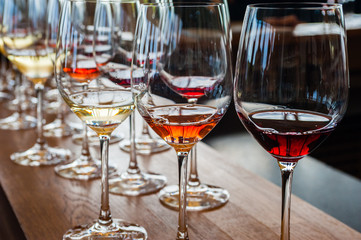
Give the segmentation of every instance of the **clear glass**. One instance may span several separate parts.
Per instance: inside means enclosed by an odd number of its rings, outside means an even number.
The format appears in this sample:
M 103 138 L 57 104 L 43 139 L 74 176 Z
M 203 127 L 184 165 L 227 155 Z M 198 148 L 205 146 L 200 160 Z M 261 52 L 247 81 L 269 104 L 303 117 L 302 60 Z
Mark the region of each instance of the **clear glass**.
M 292 177 L 297 162 L 320 145 L 336 127 L 345 113 L 347 105 L 349 83 L 346 38 L 342 6 L 337 4 L 301 3 L 285 4 L 259 4 L 248 6 L 246 12 L 243 23 L 236 66 L 234 100 L 237 113 L 244 126 L 248 131 L 266 151 L 276 158 L 282 174 L 282 207 L 281 240 L 290 240 L 290 212 Z
M 109 171 L 108 165 L 109 143 L 112 133 L 133 111 L 135 107 L 132 93 L 130 88 L 123 88 L 109 78 L 109 70 L 105 68 L 98 69 L 93 56 L 106 56 L 112 45 L 117 43 L 112 39 L 104 39 L 94 34 L 96 30 L 95 19 L 106 19 L 113 23 L 119 15 L 115 16 L 99 10 L 103 8 L 114 9 L 121 9 L 123 4 L 135 5 L 136 1 L 121 1 L 97 0 L 91 1 L 73 0 L 65 2 L 61 12 L 56 59 L 56 69 L 57 85 L 60 93 L 69 107 L 85 124 L 97 133 L 100 141 L 101 163 L 101 204 L 99 217 L 96 221 L 70 229 L 63 235 L 63 239 L 69 240 L 110 239 L 147 239 L 147 232 L 143 227 L 118 219 L 112 218 L 109 203 L 109 185 L 108 181 Z M 110 25 L 112 29 L 116 25 Z
M 142 76 L 139 78 L 132 77 L 133 92 L 136 96 L 136 102 L 139 113 L 153 130 L 168 144 L 174 148 L 177 154 L 178 160 L 179 181 L 178 192 L 179 211 L 177 239 L 189 239 L 186 214 L 187 202 L 187 164 L 189 153 L 193 146 L 207 135 L 221 119 L 230 104 L 232 92 L 232 71 L 230 42 L 227 35 L 227 31 L 223 20 L 224 4 L 190 3 L 163 3 L 156 5 L 151 4 L 141 5 L 140 17 L 138 19 L 132 72 L 133 76 Z
M 190 164 L 188 181 L 187 188 L 187 210 L 192 211 L 199 211 L 210 210 L 218 208 L 224 205 L 228 202 L 230 196 L 229 192 L 225 189 L 221 187 L 213 185 L 207 184 L 201 182 L 198 174 L 197 165 L 197 144 L 192 149 L 190 155 Z M 170 209 L 177 210 L 179 206 L 179 193 L 177 185 L 169 185 L 162 189 L 159 195 L 159 198 L 162 204 Z M 230 25 L 230 18 L 228 4 L 227 0 L 202 0 L 198 2 L 218 2 L 224 4 L 224 12 L 222 15 L 229 40 L 230 42 L 232 35 Z M 188 98 L 188 102 L 192 104 L 197 102 L 197 98 L 192 98 Z M 164 1 L 167 2 L 172 2 L 170 1 Z
M 132 4 L 123 4 L 116 7 L 110 7 L 104 3 L 97 8 L 97 17 L 95 20 L 95 35 L 96 39 L 102 39 L 96 42 L 95 49 L 95 61 L 97 65 L 103 72 L 103 76 L 111 81 L 122 89 L 131 90 L 131 69 L 133 45 L 136 22 L 138 16 L 139 4 L 135 2 Z M 155 192 L 164 187 L 166 180 L 164 176 L 157 174 L 143 173 L 138 166 L 135 149 L 133 144 L 131 144 L 130 160 L 128 169 L 124 172 L 109 179 L 109 189 L 110 193 L 132 196 L 147 194 Z M 134 114 L 132 113 L 130 117 L 130 138 L 134 139 Z M 132 76 L 135 77 L 142 77 L 140 76 Z
M 48 31 L 47 18 L 48 14 L 47 7 L 47 1 L 43 0 L 34 1 L 16 0 L 6 0 L 4 6 L 4 11 L 2 25 L 2 29 L 4 49 L 8 58 L 26 78 L 34 84 L 37 98 L 37 139 L 35 145 L 29 149 L 23 152 L 18 152 L 11 155 L 11 160 L 20 165 L 30 166 L 53 165 L 67 160 L 71 154 L 69 150 L 60 148 L 49 147 L 43 134 L 43 104 L 44 86 L 47 80 L 53 76 L 54 59 L 55 51 L 48 48 L 46 44 Z

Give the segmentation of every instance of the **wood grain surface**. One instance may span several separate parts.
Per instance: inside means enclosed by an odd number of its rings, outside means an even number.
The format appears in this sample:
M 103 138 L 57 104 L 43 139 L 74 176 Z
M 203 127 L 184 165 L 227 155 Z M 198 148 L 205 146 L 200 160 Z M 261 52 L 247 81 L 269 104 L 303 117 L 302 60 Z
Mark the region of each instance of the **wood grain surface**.
M 86 182 L 64 179 L 56 175 L 52 167 L 24 167 L 12 163 L 9 157 L 11 153 L 28 149 L 35 141 L 35 130 L 17 131 L 0 130 L 1 153 L 0 158 L 0 181 L 5 193 L 28 240 L 61 240 L 64 232 L 75 225 L 89 223 L 97 218 L 100 206 L 100 180 L 95 180 Z M 213 211 L 201 212 L 188 212 L 188 219 L 190 239 L 207 240 L 270 240 L 279 239 L 281 204 L 281 192 L 280 188 L 271 183 L 228 161 L 226 156 L 222 156 L 207 145 L 200 143 L 198 149 L 198 168 L 201 179 L 205 183 L 224 187 L 229 190 L 231 197 L 229 202 L 225 206 Z M 150 240 L 162 240 L 175 239 L 177 226 L 177 212 L 167 209 L 161 205 L 156 194 L 139 197 L 127 197 L 116 195 L 110 195 L 110 203 L 113 218 L 120 218 L 139 224 L 146 228 Z M 291 221 L 291 239 L 296 240 L 356 240 L 361 239 L 361 234 L 298 198 L 293 196 L 292 200 Z M 164 174 L 168 179 L 168 184 L 177 184 L 177 162 L 174 150 L 169 150 L 162 153 L 149 156 L 139 156 L 138 160 L 142 170 Z M 110 150 L 110 162 L 118 167 L 119 171 L 125 170 L 129 160 L 128 154 L 120 150 L 117 144 L 112 144 Z M 70 148 L 74 157 L 80 154 L 80 146 L 73 144 L 70 137 L 62 139 L 48 139 L 51 146 L 58 146 Z M 246 158 L 250 161 L 258 161 L 250 155 L 238 157 Z M 94 156 L 100 154 L 95 146 L 92 150 Z

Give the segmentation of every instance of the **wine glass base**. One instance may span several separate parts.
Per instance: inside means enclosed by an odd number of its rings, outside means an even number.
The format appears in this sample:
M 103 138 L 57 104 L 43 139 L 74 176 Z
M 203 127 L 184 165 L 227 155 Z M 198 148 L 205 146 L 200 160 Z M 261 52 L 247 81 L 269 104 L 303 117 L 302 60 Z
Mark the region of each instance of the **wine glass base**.
M 163 139 L 137 139 L 135 140 L 136 144 L 136 150 L 137 154 L 148 155 L 150 154 L 162 152 L 167 150 L 171 148 Z M 119 145 L 120 149 L 126 152 L 130 152 L 130 142 L 129 140 L 125 140 L 119 143 Z
M 58 138 L 70 136 L 72 134 L 72 130 L 69 125 L 68 125 L 59 119 L 55 119 L 53 122 L 46 124 L 43 128 L 43 133 L 45 137 L 56 137 Z
M 36 143 L 33 147 L 29 149 L 24 152 L 13 153 L 10 157 L 13 162 L 25 166 L 41 166 L 54 165 L 68 160 L 71 154 L 70 150 L 66 149 L 56 148 L 46 146 L 42 146 Z
M 99 138 L 96 134 L 96 133 L 92 131 L 88 131 L 88 144 L 91 146 L 99 146 Z M 116 143 L 121 141 L 124 139 L 124 135 L 120 133 L 112 133 L 110 140 L 110 144 Z M 72 140 L 75 144 L 82 145 L 83 141 L 83 134 L 81 133 L 79 134 L 74 134 L 72 138 Z
M 113 221 L 109 226 L 103 226 L 96 222 L 92 224 L 79 226 L 73 228 L 67 231 L 63 236 L 63 240 L 129 240 L 145 240 L 148 238 L 146 230 L 142 227 L 138 225 L 126 222 L 122 220 L 117 219 L 113 219 Z
M 36 122 L 36 118 L 33 117 L 29 115 L 20 115 L 18 112 L 14 113 L 8 117 L 1 119 L 0 120 L 0 129 L 9 130 L 25 130 L 35 128 L 37 124 Z
M 101 161 L 92 159 L 90 156 L 80 156 L 80 157 L 71 162 L 66 164 L 58 165 L 54 168 L 54 171 L 60 176 L 64 178 L 76 180 L 89 180 L 96 179 L 101 177 Z M 116 172 L 116 168 L 112 166 L 108 166 L 108 174 L 112 174 Z
M 229 192 L 225 189 L 215 186 L 203 184 L 196 187 L 187 186 L 187 211 L 202 211 L 215 209 L 220 207 L 224 205 L 228 202 L 230 196 Z M 161 190 L 159 194 L 159 199 L 162 204 L 168 208 L 174 210 L 178 210 L 179 206 L 179 189 L 178 185 L 170 185 Z
M 115 194 L 123 195 L 128 196 L 135 196 L 144 195 L 156 192 L 163 188 L 166 184 L 167 180 L 165 176 L 157 174 L 151 173 L 130 174 L 125 172 L 119 176 L 115 178 L 109 179 L 109 192 Z

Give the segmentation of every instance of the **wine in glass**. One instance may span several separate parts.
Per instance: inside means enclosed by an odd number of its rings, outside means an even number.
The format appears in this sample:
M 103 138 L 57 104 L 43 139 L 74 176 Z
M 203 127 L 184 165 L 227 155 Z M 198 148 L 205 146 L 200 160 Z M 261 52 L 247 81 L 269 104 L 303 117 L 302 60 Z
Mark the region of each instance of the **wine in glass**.
M 90 32 L 94 33 L 94 18 L 98 7 L 106 6 L 110 8 L 115 5 L 121 3 L 121 1 L 115 0 L 86 0 L 66 0 L 62 9 L 59 28 L 59 36 L 57 45 L 56 66 L 57 85 L 61 95 L 72 111 L 88 126 L 98 134 L 100 142 L 101 158 L 101 207 L 99 217 L 95 222 L 73 228 L 69 230 L 64 234 L 63 239 L 69 240 L 108 239 L 147 239 L 147 233 L 143 227 L 117 219 L 112 219 L 109 204 L 108 173 L 108 164 L 109 142 L 112 133 L 133 111 L 135 107 L 132 93 L 130 88 L 127 89 L 123 88 L 106 78 L 102 78 L 100 73 L 95 63 L 93 55 L 95 51 L 93 41 L 102 40 L 96 38 L 94 34 L 88 34 Z M 104 15 L 101 17 L 109 19 L 114 16 Z
M 71 153 L 66 149 L 49 147 L 43 134 L 43 92 L 45 83 L 53 74 L 55 50 L 52 50 L 46 47 L 47 25 L 47 1 L 43 0 L 34 1 L 18 0 L 7 0 L 4 5 L 3 24 L 2 29 L 4 49 L 8 58 L 17 68 L 23 75 L 35 85 L 36 95 L 38 100 L 37 105 L 37 139 L 35 145 L 29 149 L 23 152 L 18 152 L 11 155 L 11 158 L 15 163 L 28 166 L 50 165 L 59 163 L 68 159 Z
M 190 165 L 187 189 L 187 210 L 196 211 L 211 210 L 222 206 L 228 202 L 230 195 L 228 191 L 221 187 L 213 185 L 202 183 L 199 177 L 197 167 L 197 145 L 195 145 L 190 152 Z M 203 97 L 209 89 L 213 87 L 214 79 L 208 79 L 210 83 L 206 83 L 207 79 L 204 77 L 198 77 L 191 79 L 186 79 L 183 77 L 171 76 L 164 72 L 161 77 L 168 86 L 185 98 L 186 98 L 189 103 L 197 103 L 198 99 Z M 179 196 L 178 185 L 169 185 L 162 189 L 159 195 L 159 198 L 162 204 L 174 210 L 177 210 L 179 205 L 178 198 Z M 224 13 L 222 13 L 223 21 L 230 42 L 231 40 L 230 21 L 229 10 L 227 0 L 203 0 L 199 2 L 207 3 L 208 2 L 218 2 L 224 4 Z
M 157 5 L 151 4 L 142 4 L 138 20 L 132 70 L 135 74 L 138 70 L 146 75 L 141 79 L 133 79 L 133 91 L 136 97 L 136 102 L 139 113 L 149 125 L 164 141 L 175 149 L 178 158 L 179 182 L 179 217 L 177 239 L 188 239 L 187 220 L 186 216 L 187 196 L 186 192 L 187 180 L 187 161 L 189 153 L 193 146 L 207 135 L 221 119 L 225 113 L 230 103 L 232 94 L 232 76 L 230 54 L 230 45 L 224 25 L 222 13 L 225 5 L 214 3 L 161 3 Z M 197 85 L 202 86 L 202 96 L 193 102 L 189 101 L 190 91 L 182 92 L 181 88 L 186 85 L 192 86 Z
M 290 239 L 290 205 L 292 176 L 298 161 L 310 153 L 329 136 L 339 123 L 346 111 L 349 87 L 346 38 L 342 6 L 338 4 L 312 3 L 281 3 L 277 4 L 261 4 L 249 5 L 244 18 L 236 67 L 234 94 L 235 107 L 241 121 L 250 134 L 257 140 L 260 145 L 276 159 L 280 168 L 282 177 L 282 206 L 281 239 L 286 240 Z

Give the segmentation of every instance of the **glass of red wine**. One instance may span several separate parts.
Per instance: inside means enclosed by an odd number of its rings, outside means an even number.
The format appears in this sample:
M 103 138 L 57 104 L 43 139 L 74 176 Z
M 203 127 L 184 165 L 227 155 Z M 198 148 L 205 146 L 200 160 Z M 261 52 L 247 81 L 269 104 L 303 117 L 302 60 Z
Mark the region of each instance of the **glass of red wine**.
M 100 79 L 105 84 L 109 82 L 116 84 L 119 89 L 123 89 L 129 91 L 131 90 L 131 68 L 134 37 L 140 2 L 134 0 L 109 4 L 103 3 L 98 5 L 94 26 L 95 26 L 94 56 L 97 66 L 103 74 Z M 109 193 L 131 196 L 137 196 L 156 192 L 165 186 L 166 182 L 166 177 L 159 174 L 142 172 L 138 165 L 135 144 L 134 131 L 135 133 L 134 115 L 133 111 L 130 116 L 130 136 L 131 142 L 129 155 L 130 159 L 127 170 L 119 174 L 113 175 L 109 182 Z M 140 72 L 138 73 L 133 73 L 133 80 L 144 78 L 144 74 Z
M 187 210 L 192 211 L 200 211 L 216 209 L 222 206 L 228 202 L 230 196 L 229 192 L 225 188 L 211 184 L 207 184 L 201 181 L 198 172 L 197 149 L 197 145 L 195 145 L 190 152 L 190 164 L 187 188 Z M 192 79 L 185 77 L 170 76 L 169 74 L 163 73 L 161 77 L 168 86 L 185 98 L 186 98 L 189 103 L 197 103 L 198 99 L 203 97 L 206 93 L 210 91 L 215 81 L 211 79 L 208 86 L 204 84 L 207 80 L 206 77 L 199 76 Z M 178 198 L 179 196 L 178 185 L 168 185 L 160 191 L 159 198 L 162 204 L 170 209 L 177 210 L 179 206 Z M 227 31 L 230 40 L 231 40 L 230 21 L 229 10 L 227 0 L 201 0 L 205 3 L 210 2 L 224 3 L 224 13 L 221 14 L 223 18 L 223 22 Z
M 336 127 L 346 112 L 349 86 L 346 38 L 342 6 L 338 4 L 304 3 L 281 3 L 279 4 L 261 4 L 249 5 L 244 18 L 236 67 L 234 94 L 235 107 L 239 117 L 244 126 L 260 145 L 276 159 L 280 168 L 282 177 L 282 206 L 281 239 L 286 240 L 290 239 L 290 206 L 292 175 L 299 160 L 306 156 L 319 146 Z
M 211 131 L 221 119 L 225 113 L 231 101 L 233 85 L 230 43 L 223 20 L 224 4 L 218 3 L 161 3 L 157 5 L 151 4 L 141 4 L 140 16 L 138 19 L 132 69 L 133 74 L 140 72 L 144 74 L 144 78 L 137 79 L 133 78 L 133 93 L 136 97 L 135 103 L 140 114 L 154 131 L 168 144 L 175 149 L 178 159 L 179 182 L 178 191 L 179 213 L 177 239 L 189 239 L 188 234 L 186 211 L 187 207 L 187 166 L 188 156 L 191 149 Z

